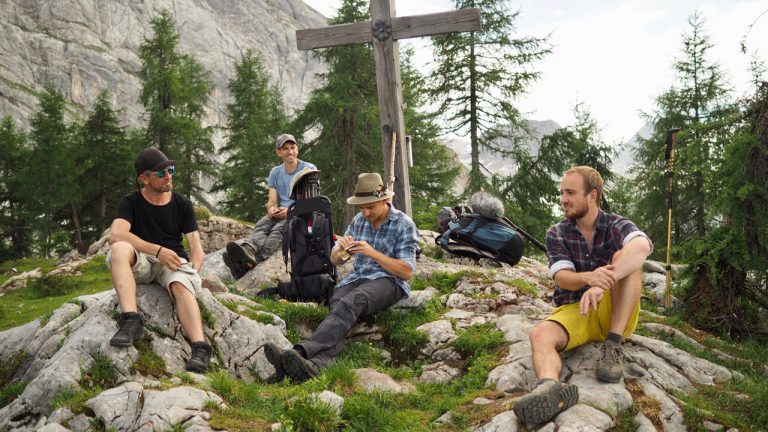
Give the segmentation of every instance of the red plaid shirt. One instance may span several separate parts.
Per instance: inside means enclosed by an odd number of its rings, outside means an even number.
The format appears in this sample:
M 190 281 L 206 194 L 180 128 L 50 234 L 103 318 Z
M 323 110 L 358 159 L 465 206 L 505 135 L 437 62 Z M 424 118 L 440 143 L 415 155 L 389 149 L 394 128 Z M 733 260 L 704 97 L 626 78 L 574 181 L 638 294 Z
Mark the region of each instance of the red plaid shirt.
M 591 251 L 587 247 L 586 241 L 576 225 L 575 220 L 566 219 L 553 226 L 547 234 L 546 245 L 550 275 L 553 279 L 558 271 L 566 269 L 578 272 L 592 271 L 610 263 L 614 254 L 631 240 L 639 236 L 648 238 L 632 221 L 616 214 L 608 214 L 600 210 L 597 218 Z M 553 299 L 556 306 L 579 302 L 583 294 L 590 286 L 585 286 L 575 291 L 565 290 L 556 285 Z M 652 242 L 648 239 L 652 249 Z

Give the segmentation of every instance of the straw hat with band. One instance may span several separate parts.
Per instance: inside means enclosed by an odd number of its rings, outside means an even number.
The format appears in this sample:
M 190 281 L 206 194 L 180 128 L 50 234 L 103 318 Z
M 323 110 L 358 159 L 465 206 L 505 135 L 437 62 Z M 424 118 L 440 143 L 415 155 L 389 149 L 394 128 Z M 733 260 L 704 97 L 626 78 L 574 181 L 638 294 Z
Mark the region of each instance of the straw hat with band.
M 351 205 L 362 205 L 384 200 L 388 200 L 394 196 L 394 192 L 387 189 L 381 177 L 378 173 L 361 173 L 358 177 L 353 196 L 347 198 L 347 203 Z

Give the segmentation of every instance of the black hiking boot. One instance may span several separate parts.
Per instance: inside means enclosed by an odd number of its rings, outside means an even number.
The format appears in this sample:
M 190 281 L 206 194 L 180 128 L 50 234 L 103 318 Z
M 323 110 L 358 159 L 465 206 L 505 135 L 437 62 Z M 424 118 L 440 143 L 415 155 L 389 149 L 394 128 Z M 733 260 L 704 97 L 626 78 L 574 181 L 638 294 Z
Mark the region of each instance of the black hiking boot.
M 292 379 L 296 384 L 304 382 L 319 375 L 319 371 L 316 365 L 309 360 L 301 356 L 296 350 L 291 349 L 283 351 L 282 362 L 284 373 Z
M 530 394 L 522 398 L 514 405 L 513 410 L 516 416 L 524 423 L 529 426 L 537 425 L 545 422 L 551 419 L 561 412 L 569 408 L 578 402 L 579 396 L 577 385 L 564 383 L 553 381 L 546 381 L 537 386 Z
M 244 276 L 247 271 L 231 261 L 227 252 L 223 252 L 222 257 L 225 264 L 230 270 L 231 273 L 235 280 L 238 280 Z
M 135 341 L 142 339 L 144 335 L 143 326 L 143 319 L 137 312 L 130 312 L 128 313 L 123 313 L 118 324 L 118 331 L 113 336 L 110 341 L 110 346 L 121 347 L 127 347 L 132 346 Z
M 285 372 L 282 363 L 282 356 L 284 355 L 284 351 L 277 345 L 271 342 L 266 342 L 263 346 L 264 353 L 267 360 L 275 369 L 275 373 L 266 379 L 267 383 L 277 383 L 283 381 L 285 377 Z
M 210 361 L 212 354 L 212 346 L 207 342 L 201 341 L 199 342 L 195 342 L 191 344 L 192 352 L 190 358 L 187 362 L 185 367 L 187 371 L 199 373 L 204 373 L 208 371 Z
M 226 248 L 226 252 L 229 263 L 225 261 L 230 269 L 234 277 L 239 279 L 243 276 L 250 270 L 255 267 L 257 263 L 256 258 L 256 254 L 250 246 L 246 244 L 238 244 L 232 241 L 227 243 Z

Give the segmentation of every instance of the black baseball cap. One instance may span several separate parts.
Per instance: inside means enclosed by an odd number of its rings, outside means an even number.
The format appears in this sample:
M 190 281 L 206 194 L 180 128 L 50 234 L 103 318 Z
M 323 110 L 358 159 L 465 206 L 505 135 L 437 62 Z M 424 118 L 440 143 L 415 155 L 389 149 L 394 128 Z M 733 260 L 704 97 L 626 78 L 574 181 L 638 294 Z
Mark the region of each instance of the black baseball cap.
M 146 171 L 158 171 L 164 169 L 169 166 L 177 164 L 175 160 L 170 160 L 159 150 L 155 148 L 146 148 L 140 152 L 134 164 L 137 177 Z

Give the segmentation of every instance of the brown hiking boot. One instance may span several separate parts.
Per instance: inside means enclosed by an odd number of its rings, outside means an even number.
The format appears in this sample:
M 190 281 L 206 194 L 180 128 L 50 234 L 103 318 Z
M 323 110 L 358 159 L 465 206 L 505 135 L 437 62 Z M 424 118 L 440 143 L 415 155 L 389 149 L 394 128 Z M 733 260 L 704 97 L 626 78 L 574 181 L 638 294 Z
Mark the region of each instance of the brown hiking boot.
M 624 369 L 623 366 L 623 357 L 621 344 L 605 342 L 600 349 L 600 355 L 597 362 L 596 372 L 597 378 L 603 381 L 614 383 L 618 383 L 623 376 Z
M 537 386 L 529 395 L 522 398 L 514 405 L 513 410 L 516 416 L 524 423 L 528 425 L 535 425 L 543 423 L 551 419 L 561 412 L 569 408 L 578 402 L 579 396 L 577 385 L 564 383 L 553 381 L 547 381 Z

